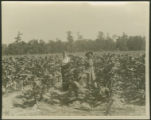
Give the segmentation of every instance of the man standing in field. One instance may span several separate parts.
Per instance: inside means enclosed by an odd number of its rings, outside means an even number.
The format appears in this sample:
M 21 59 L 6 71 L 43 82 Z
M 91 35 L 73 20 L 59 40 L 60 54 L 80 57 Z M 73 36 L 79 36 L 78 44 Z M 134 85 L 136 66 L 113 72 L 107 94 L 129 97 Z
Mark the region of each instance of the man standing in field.
M 88 52 L 84 55 L 86 56 L 85 65 L 85 70 L 81 76 L 79 81 L 77 82 L 78 81 L 74 81 L 74 83 L 77 88 L 77 90 L 81 89 L 82 88 L 91 89 L 93 87 L 97 88 L 95 87 L 97 87 L 96 80 L 95 82 L 96 78 L 94 70 L 93 59 L 92 60 L 93 56 L 93 52 Z
M 61 66 L 62 82 L 62 87 L 64 91 L 68 90 L 69 86 L 68 82 L 69 82 L 66 76 L 67 72 L 67 68 L 68 64 L 70 61 L 70 57 L 68 57 L 67 53 L 64 51 L 62 55 L 63 55 L 63 58 Z
M 95 80 L 96 78 L 94 70 L 93 61 L 92 57 L 93 59 L 93 52 L 88 52 L 85 54 L 86 58 L 86 66 L 87 80 L 87 87 L 89 88 L 93 87 L 91 86 L 97 87 L 96 84 Z

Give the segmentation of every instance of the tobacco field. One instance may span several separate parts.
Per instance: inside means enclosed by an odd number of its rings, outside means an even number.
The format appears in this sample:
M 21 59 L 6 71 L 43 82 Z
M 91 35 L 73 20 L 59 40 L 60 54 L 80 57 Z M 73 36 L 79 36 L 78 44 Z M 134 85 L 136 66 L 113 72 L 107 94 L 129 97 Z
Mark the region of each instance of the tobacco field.
M 100 106 L 101 109 L 98 115 L 111 115 L 115 108 L 114 104 L 118 105 L 127 104 L 143 106 L 145 105 L 145 53 L 138 54 L 118 53 L 117 54 L 111 53 L 101 53 L 103 54 L 96 53 L 93 58 L 96 77 L 96 87 L 89 89 L 81 88 L 76 86 L 75 83 L 83 84 L 87 79 L 85 72 L 85 56 L 70 54 L 71 62 L 67 64 L 65 77 L 67 78 L 66 83 L 69 87 L 69 91 L 62 91 L 62 86 L 61 63 L 62 57 L 59 55 L 33 55 L 11 56 L 2 56 L 2 84 L 3 96 L 9 94 L 13 94 L 14 90 L 15 91 L 20 93 L 16 96 L 17 100 L 13 102 L 13 106 L 17 108 L 23 108 L 21 109 L 31 108 L 35 106 L 35 104 L 40 104 L 41 102 L 52 106 L 56 105 L 58 106 L 69 107 L 77 110 L 92 111 Z M 65 115 L 70 115 L 66 113 Z

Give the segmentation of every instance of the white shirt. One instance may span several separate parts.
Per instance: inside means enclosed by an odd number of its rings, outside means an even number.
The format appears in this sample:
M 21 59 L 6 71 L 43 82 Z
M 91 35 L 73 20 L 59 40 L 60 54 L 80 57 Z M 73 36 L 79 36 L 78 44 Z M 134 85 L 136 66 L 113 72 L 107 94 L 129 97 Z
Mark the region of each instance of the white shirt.
M 70 58 L 67 56 L 63 59 L 62 64 L 66 64 L 70 62 Z

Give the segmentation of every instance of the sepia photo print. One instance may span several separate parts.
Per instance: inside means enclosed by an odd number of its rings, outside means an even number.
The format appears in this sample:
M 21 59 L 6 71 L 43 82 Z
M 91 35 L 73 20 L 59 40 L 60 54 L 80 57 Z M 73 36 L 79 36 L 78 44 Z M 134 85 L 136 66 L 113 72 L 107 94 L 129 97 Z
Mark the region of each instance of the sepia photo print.
M 65 1 L 46 1 L 2 1 L 2 87 L 2 118 L 5 119 L 11 118 L 12 119 L 26 118 L 33 119 L 95 119 L 149 119 L 149 61 L 149 2 L 125 1 L 107 2 L 77 1 L 79 2 Z

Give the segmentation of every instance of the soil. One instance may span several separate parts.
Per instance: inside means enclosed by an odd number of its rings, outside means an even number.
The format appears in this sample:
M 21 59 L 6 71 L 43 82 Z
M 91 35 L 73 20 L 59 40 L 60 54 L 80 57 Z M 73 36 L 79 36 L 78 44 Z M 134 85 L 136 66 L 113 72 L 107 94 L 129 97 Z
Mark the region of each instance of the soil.
M 75 107 L 76 105 L 62 106 L 61 106 L 58 104 L 52 105 L 45 102 L 41 102 L 38 104 L 38 108 L 37 106 L 24 108 L 14 106 L 14 102 L 17 101 L 17 102 L 21 102 L 19 98 L 15 97 L 21 93 L 19 91 L 15 91 L 15 92 L 8 93 L 3 95 L 2 98 L 2 115 L 5 116 L 104 116 L 105 105 L 102 105 L 92 109 L 84 109 L 81 107 L 82 105 L 78 108 L 79 107 Z M 125 104 L 121 106 L 117 103 L 117 104 L 115 103 L 112 107 L 110 114 L 112 116 L 141 116 L 145 115 L 145 106 L 141 106 L 129 104 Z M 90 106 L 85 105 L 85 108 Z M 76 102 L 75 104 L 77 104 Z

